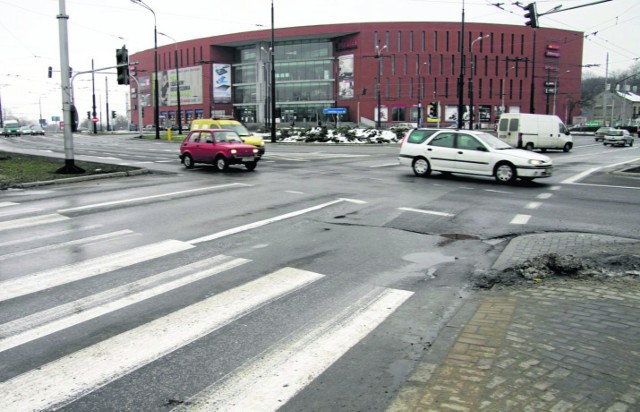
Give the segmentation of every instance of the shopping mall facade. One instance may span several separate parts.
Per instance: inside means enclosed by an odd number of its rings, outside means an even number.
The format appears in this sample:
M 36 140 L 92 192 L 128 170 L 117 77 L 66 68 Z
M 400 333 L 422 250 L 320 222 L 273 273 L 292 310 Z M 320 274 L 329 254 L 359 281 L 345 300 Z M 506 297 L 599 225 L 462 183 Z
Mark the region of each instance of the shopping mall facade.
M 282 123 L 315 123 L 335 120 L 335 115 L 325 114 L 326 108 L 343 108 L 345 113 L 340 120 L 374 126 L 379 112 L 381 124 L 416 123 L 420 109 L 422 123 L 446 125 L 456 121 L 459 98 L 457 93 L 461 68 L 460 23 L 440 22 L 386 22 L 323 25 L 277 29 L 274 33 L 275 45 L 273 55 L 275 66 L 276 114 Z M 488 127 L 503 111 L 559 115 L 565 121 L 579 110 L 583 37 L 581 32 L 546 28 L 478 23 L 466 23 L 464 29 L 465 64 L 463 102 L 465 112 L 469 111 L 472 89 L 475 120 Z M 177 123 L 179 77 L 181 122 L 218 115 L 231 115 L 248 124 L 267 124 L 271 118 L 270 91 L 272 30 L 262 30 L 196 39 L 158 47 L 159 115 L 162 124 Z M 144 125 L 153 124 L 154 48 L 129 55 L 129 61 L 138 63 L 132 71 L 138 82 L 131 81 L 131 119 L 138 119 L 138 112 L 142 107 Z

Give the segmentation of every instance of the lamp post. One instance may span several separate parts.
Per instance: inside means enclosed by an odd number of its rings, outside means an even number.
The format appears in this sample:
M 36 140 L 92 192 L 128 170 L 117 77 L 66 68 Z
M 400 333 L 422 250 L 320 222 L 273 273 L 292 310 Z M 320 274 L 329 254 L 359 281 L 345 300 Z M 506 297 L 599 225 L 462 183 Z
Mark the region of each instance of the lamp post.
M 153 14 L 154 20 L 154 113 L 155 135 L 155 139 L 160 139 L 159 128 L 160 128 L 159 121 L 159 97 L 158 74 L 158 62 L 157 39 L 157 24 L 156 15 L 152 8 L 151 8 L 141 0 L 130 0 L 132 3 L 137 4 L 144 8 L 148 10 Z
M 418 64 L 417 68 L 418 80 L 418 108 L 417 123 L 417 127 L 420 128 L 421 127 L 422 113 L 422 97 L 424 94 L 424 87 L 425 85 L 421 82 L 420 71 L 421 73 L 421 68 L 423 65 L 427 65 L 430 63 L 426 62 L 421 63 L 423 64 Z
M 501 114 L 504 113 L 505 109 L 504 94 L 504 83 L 506 82 L 506 78 L 508 74 L 509 71 L 515 68 L 515 66 L 512 66 L 505 71 L 505 74 L 502 80 L 501 89 Z
M 382 57 L 381 53 L 387 48 L 387 44 L 381 48 L 376 44 L 376 53 L 375 58 L 378 59 L 378 66 L 377 89 L 377 114 L 376 125 L 377 129 L 381 129 L 381 92 L 380 88 L 381 84 L 382 66 Z
M 275 39 L 274 16 L 274 5 L 272 0 L 271 5 L 271 42 L 270 49 L 271 71 L 270 85 L 271 103 L 271 142 L 274 143 L 276 142 L 276 87 L 275 64 Z
M 177 41 L 173 37 L 161 32 L 157 33 L 168 38 L 174 42 L 175 50 L 174 49 L 175 55 L 176 81 L 177 93 L 177 110 L 178 130 L 178 134 L 181 135 L 182 133 L 182 114 L 181 109 L 180 88 L 179 71 L 178 54 Z
M 470 61 L 471 59 L 470 68 L 469 88 L 470 106 L 470 118 L 469 129 L 473 131 L 474 119 L 474 99 L 473 80 L 475 67 L 474 62 L 473 47 L 476 42 L 491 36 L 488 34 L 486 35 L 477 37 L 475 40 L 473 40 L 470 46 Z

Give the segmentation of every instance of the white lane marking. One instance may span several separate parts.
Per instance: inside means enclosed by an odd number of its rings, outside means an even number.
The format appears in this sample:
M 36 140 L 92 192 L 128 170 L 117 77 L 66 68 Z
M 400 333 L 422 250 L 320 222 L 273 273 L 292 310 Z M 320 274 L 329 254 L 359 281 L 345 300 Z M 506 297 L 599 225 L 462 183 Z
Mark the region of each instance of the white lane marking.
M 550 190 L 556 191 L 557 190 L 561 189 L 561 186 L 553 186 L 549 188 L 551 189 Z
M 450 217 L 456 216 L 453 214 L 442 212 L 427 210 L 415 209 L 413 208 L 401 207 L 397 209 L 399 210 L 413 212 L 427 214 L 435 215 L 439 216 Z
M 511 194 L 511 192 L 498 190 L 490 189 L 485 189 L 486 192 L 498 193 L 503 194 Z
M 294 194 L 304 194 L 304 192 L 298 191 L 288 190 L 284 191 L 287 193 Z
M 33 226 L 44 224 L 57 222 L 69 219 L 68 217 L 57 214 L 50 214 L 48 215 L 44 215 L 7 221 L 0 222 L 0 231 L 5 230 L 28 227 Z
M 563 184 L 576 184 L 576 182 L 591 174 L 604 168 L 616 167 L 625 164 L 634 162 L 640 160 L 640 157 L 635 159 L 631 160 L 610 165 L 589 169 L 579 174 L 569 178 L 561 182 Z M 596 186 L 608 186 L 606 185 L 593 185 Z M 616 187 L 615 185 L 610 187 Z
M 322 278 L 321 274 L 290 268 L 286 268 L 199 302 L 131 330 L 115 336 L 25 373 L 0 384 L 0 410 L 32 410 L 55 409 L 71 402 L 208 334 L 271 302 L 296 291 Z
M 10 349 L 31 341 L 51 334 L 145 300 L 247 263 L 250 260 L 219 255 L 214 257 L 161 273 L 121 286 L 46 310 L 0 325 L 0 336 L 4 337 L 0 342 L 0 352 Z M 184 274 L 197 271 L 186 276 Z
M 122 230 L 118 231 L 79 239 L 77 239 L 72 241 L 44 246 L 32 249 L 23 250 L 3 255 L 0 255 L 0 261 L 3 260 L 35 253 L 40 253 L 70 246 L 84 244 L 88 244 L 93 242 L 121 237 L 134 233 L 132 230 Z
M 537 194 L 536 198 L 541 199 L 548 199 L 552 197 L 552 193 L 542 193 L 538 195 Z
M 388 167 L 392 167 L 400 165 L 399 161 L 394 163 L 390 163 L 377 165 L 368 166 L 371 168 L 379 168 Z
M 235 186 L 242 186 L 247 187 L 252 185 L 240 183 L 231 183 L 227 184 L 207 187 L 174 192 L 129 199 L 93 204 L 72 208 L 62 209 L 58 210 L 59 213 L 66 213 L 79 211 L 89 209 L 122 204 L 139 202 L 159 198 L 169 197 L 211 190 L 215 190 Z
M 76 229 L 61 231 L 57 231 L 54 233 L 50 233 L 44 234 L 37 236 L 32 236 L 28 237 L 0 243 L 0 247 L 9 246 L 17 244 L 30 242 L 40 240 L 47 239 L 55 237 L 67 235 L 72 233 L 76 233 L 82 231 L 90 230 L 102 227 L 102 225 L 92 225 L 80 227 Z
M 543 204 L 540 202 L 530 202 L 524 207 L 527 209 L 537 209 Z
M 511 221 L 510 224 L 519 224 L 523 225 L 528 223 L 528 222 L 531 217 L 530 215 L 517 214 Z
M 188 410 L 205 411 L 276 411 L 325 371 L 342 356 L 375 329 L 411 296 L 414 292 L 379 288 L 334 318 L 324 322 L 303 336 L 277 346 L 268 352 L 261 354 L 256 361 L 240 368 L 225 381 L 218 385 L 213 385 L 195 396 L 195 404 L 189 405 Z
M 339 199 L 308 208 L 288 213 L 237 227 L 187 241 L 187 243 L 196 244 L 217 239 L 260 227 L 279 221 L 284 220 L 298 216 L 330 206 L 345 201 L 359 204 L 366 203 L 362 201 L 349 199 Z
M 0 207 L 5 207 L 17 205 L 20 203 L 10 202 L 0 202 Z
M 68 265 L 0 282 L 0 302 L 6 300 L 36 292 L 105 273 L 138 263 L 186 250 L 195 247 L 190 244 L 174 240 L 168 240 L 83 261 L 78 263 Z
M 16 208 L 0 210 L 0 217 L 12 216 L 14 215 L 25 214 L 42 211 L 42 209 L 41 208 L 29 207 L 22 207 L 18 209 L 16 209 Z

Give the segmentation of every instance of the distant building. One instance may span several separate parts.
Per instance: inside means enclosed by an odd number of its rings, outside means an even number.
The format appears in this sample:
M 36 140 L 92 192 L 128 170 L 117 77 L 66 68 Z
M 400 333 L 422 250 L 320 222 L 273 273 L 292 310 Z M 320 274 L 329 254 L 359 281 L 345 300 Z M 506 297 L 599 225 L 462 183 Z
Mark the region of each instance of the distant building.
M 336 24 L 276 29 L 275 36 L 276 113 L 283 123 L 312 124 L 333 120 L 333 114 L 324 115 L 323 108 L 346 108 L 340 120 L 374 126 L 377 116 L 379 90 L 381 122 L 385 125 L 416 122 L 420 108 L 422 124 L 450 124 L 456 121 L 461 63 L 460 42 L 461 24 L 450 22 L 383 22 Z M 556 113 L 562 118 L 570 117 L 580 94 L 583 33 L 576 31 L 483 23 L 466 23 L 464 31 L 465 68 L 463 96 L 465 111 L 469 110 L 472 87 L 476 121 L 489 126 L 503 112 L 521 112 Z M 190 40 L 158 47 L 159 69 L 160 119 L 175 123 L 177 108 L 177 76 L 180 81 L 180 98 L 183 122 L 219 114 L 232 115 L 245 123 L 266 124 L 271 118 L 269 100 L 271 71 L 270 30 L 261 30 Z M 153 48 L 130 55 L 130 61 L 140 62 L 136 67 L 139 86 L 131 82 L 132 118 L 137 119 L 137 111 L 144 108 L 144 125 L 153 124 Z M 178 77 L 174 55 L 176 45 L 178 49 Z
M 593 98 L 593 104 L 591 108 L 591 112 L 588 116 L 589 120 L 600 121 L 602 125 L 611 125 L 615 126 L 620 125 L 637 125 L 640 121 L 640 95 L 630 92 L 617 92 L 605 91 Z M 603 115 L 603 107 L 605 108 Z

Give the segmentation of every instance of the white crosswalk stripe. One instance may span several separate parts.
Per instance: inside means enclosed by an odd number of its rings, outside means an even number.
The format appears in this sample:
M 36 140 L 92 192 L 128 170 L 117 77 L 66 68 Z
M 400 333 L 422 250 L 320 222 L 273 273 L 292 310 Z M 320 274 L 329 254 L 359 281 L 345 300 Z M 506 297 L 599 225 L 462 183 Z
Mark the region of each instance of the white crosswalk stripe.
M 0 282 L 0 302 L 6 300 L 58 286 L 75 281 L 95 276 L 122 268 L 131 265 L 192 248 L 194 245 L 174 240 L 168 240 L 157 243 L 84 261 L 79 263 L 40 272 L 30 275 Z
M 209 298 L 168 315 L 37 368 L 0 384 L 0 410 L 38 410 L 60 407 L 185 345 L 192 342 L 272 301 L 280 298 L 322 278 L 321 274 L 290 268 L 289 267 Z

